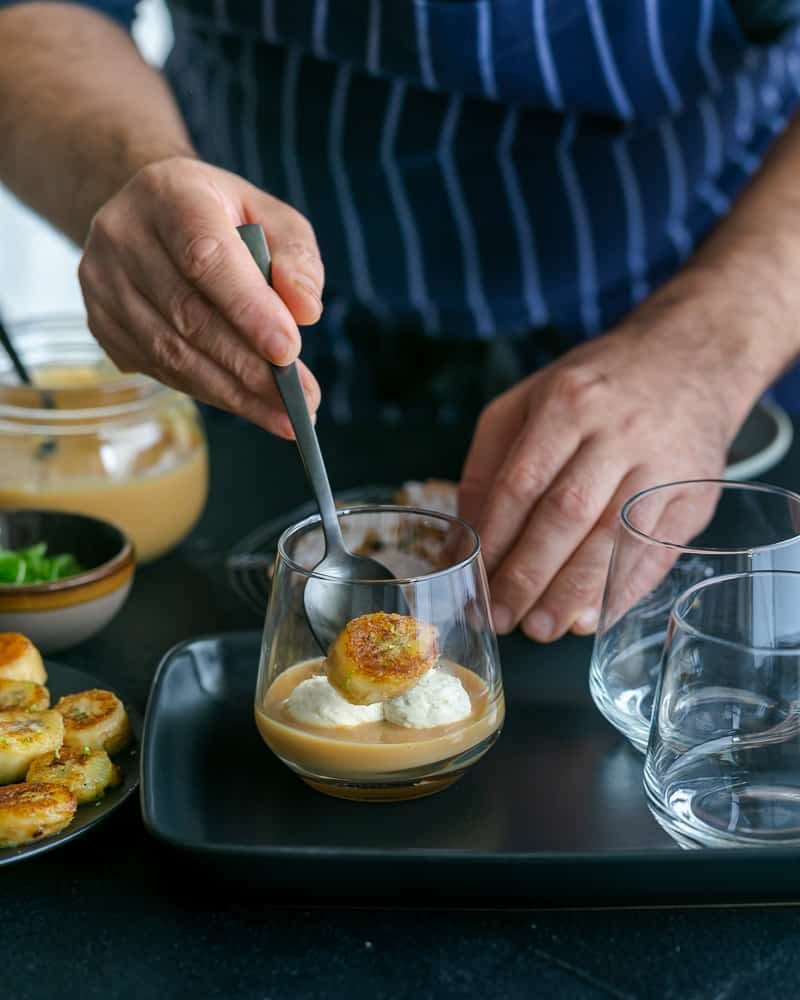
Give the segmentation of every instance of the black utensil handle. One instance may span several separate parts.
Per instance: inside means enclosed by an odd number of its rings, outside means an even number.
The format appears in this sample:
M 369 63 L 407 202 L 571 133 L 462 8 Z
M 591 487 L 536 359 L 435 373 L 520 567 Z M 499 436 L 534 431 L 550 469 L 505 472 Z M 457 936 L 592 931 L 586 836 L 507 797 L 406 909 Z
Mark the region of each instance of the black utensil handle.
M 5 327 L 0 320 L 0 340 L 21 382 L 27 385 L 32 385 L 32 379 L 17 352 Z
M 344 550 L 344 543 L 332 493 L 322 454 L 306 402 L 296 363 L 283 366 L 269 364 L 294 431 L 296 440 L 305 471 L 318 505 L 322 521 L 328 553 Z M 271 285 L 271 256 L 263 229 L 259 224 L 247 224 L 237 227 L 238 232 L 267 282 Z

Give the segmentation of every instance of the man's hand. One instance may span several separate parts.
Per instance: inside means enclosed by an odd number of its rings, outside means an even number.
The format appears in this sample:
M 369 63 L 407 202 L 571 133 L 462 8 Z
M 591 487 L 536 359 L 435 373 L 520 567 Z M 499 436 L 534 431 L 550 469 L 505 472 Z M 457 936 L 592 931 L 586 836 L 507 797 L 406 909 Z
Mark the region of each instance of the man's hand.
M 292 437 L 290 425 L 266 362 L 284 365 L 296 359 L 300 349 L 298 326 L 319 320 L 324 273 L 312 227 L 298 212 L 235 175 L 190 158 L 174 157 L 145 166 L 95 214 L 79 271 L 90 329 L 112 359 L 123 371 L 140 371 L 216 406 L 230 410 L 281 436 Z M 245 222 L 262 224 L 272 253 L 273 289 L 267 285 L 234 227 Z M 301 377 L 311 413 L 319 406 L 320 390 L 311 373 L 300 363 Z
M 480 418 L 463 473 L 460 491 L 461 514 L 479 529 L 491 587 L 495 626 L 503 634 L 519 624 L 527 635 L 542 642 L 556 639 L 568 630 L 587 634 L 595 628 L 620 509 L 625 501 L 640 490 L 660 483 L 721 476 L 729 444 L 761 388 L 749 374 L 748 353 L 736 339 L 713 335 L 736 321 L 733 296 L 716 298 L 707 282 L 694 296 L 667 290 L 606 336 L 580 346 L 555 363 L 528 378 L 491 403 Z M 653 529 L 672 540 L 688 540 L 704 523 L 714 503 L 713 490 L 702 509 L 673 504 L 664 512 L 653 511 Z M 667 564 L 638 568 L 659 573 L 668 569 Z

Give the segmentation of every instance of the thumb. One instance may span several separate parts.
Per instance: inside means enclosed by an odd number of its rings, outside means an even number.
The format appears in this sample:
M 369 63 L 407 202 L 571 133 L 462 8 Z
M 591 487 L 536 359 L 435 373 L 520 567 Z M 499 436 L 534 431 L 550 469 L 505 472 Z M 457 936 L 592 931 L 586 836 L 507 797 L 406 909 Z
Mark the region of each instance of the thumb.
M 313 229 L 305 217 L 290 206 L 264 193 L 248 212 L 249 221 L 260 223 L 265 232 L 272 260 L 272 285 L 299 325 L 313 324 L 319 320 L 323 308 L 321 299 L 324 282 L 324 269 Z

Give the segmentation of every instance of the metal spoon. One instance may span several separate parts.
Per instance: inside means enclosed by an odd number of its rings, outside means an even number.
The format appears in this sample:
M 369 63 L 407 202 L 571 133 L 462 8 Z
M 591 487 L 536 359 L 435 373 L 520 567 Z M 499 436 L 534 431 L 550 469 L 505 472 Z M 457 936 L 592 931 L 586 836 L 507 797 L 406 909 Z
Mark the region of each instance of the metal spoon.
M 0 320 L 0 342 L 5 350 L 21 382 L 28 386 L 34 386 L 33 379 L 15 348 L 9 334 Z M 36 451 L 36 459 L 44 459 L 50 457 L 56 450 L 57 444 L 54 439 L 49 438 L 42 441 Z M 54 409 L 56 406 L 53 394 L 48 390 L 42 388 L 39 392 L 42 407 L 46 409 Z
M 323 579 L 316 575 L 308 579 L 304 592 L 304 608 L 309 627 L 322 651 L 326 656 L 332 642 L 350 620 L 358 615 L 380 610 L 408 614 L 407 606 L 399 586 L 380 582 L 395 580 L 394 575 L 377 560 L 351 553 L 345 545 L 325 466 L 314 427 L 307 406 L 296 365 L 292 363 L 286 366 L 270 365 L 290 420 L 307 477 L 319 509 L 325 544 L 325 555 L 313 571 L 331 579 Z M 271 284 L 271 259 L 263 230 L 260 225 L 249 224 L 238 227 L 238 231 L 266 280 Z M 358 581 L 358 586 L 347 586 L 347 581 Z

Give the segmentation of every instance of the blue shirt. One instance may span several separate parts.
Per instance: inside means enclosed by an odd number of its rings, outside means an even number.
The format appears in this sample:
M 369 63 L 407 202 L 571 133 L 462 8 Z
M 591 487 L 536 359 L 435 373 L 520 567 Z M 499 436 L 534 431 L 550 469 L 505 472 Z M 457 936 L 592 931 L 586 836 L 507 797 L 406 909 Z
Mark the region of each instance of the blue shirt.
M 201 156 L 245 176 L 302 211 L 312 222 L 320 242 L 332 301 L 360 306 L 381 321 L 415 323 L 432 337 L 531 338 L 532 332 L 551 326 L 571 342 L 606 330 L 675 271 L 732 205 L 800 98 L 800 29 L 788 23 L 797 13 L 794 0 L 383 0 L 171 0 L 175 44 L 165 69 Z M 128 24 L 136 4 L 122 0 L 85 0 Z M 800 408 L 800 380 L 783 383 Z M 742 20 L 760 36 L 771 40 L 756 45 L 745 33 Z

